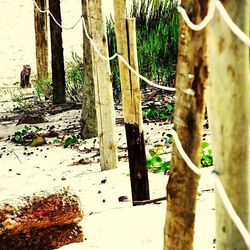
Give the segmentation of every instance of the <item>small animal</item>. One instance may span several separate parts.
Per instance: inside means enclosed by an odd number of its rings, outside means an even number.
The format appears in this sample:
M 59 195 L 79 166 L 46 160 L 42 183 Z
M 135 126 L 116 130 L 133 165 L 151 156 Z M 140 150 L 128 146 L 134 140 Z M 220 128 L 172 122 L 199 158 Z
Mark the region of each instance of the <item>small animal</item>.
M 22 88 L 24 88 L 31 87 L 30 80 L 31 69 L 30 65 L 23 65 L 23 69 L 20 74 L 20 84 Z

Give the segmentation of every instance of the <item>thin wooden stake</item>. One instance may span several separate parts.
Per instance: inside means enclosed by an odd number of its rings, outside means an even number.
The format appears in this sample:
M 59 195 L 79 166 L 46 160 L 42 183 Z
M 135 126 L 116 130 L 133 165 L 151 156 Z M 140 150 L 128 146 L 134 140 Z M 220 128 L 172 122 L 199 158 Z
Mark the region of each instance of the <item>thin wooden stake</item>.
M 250 209 L 249 168 L 249 127 L 248 123 L 249 115 L 249 48 L 242 43 L 228 28 L 217 12 L 216 12 L 209 29 L 209 62 L 211 73 L 211 85 L 209 93 L 209 99 L 210 103 L 209 116 L 212 134 L 212 142 L 216 171 L 235 210 L 245 225 L 247 226 Z M 248 249 L 239 232 L 225 210 L 224 206 L 218 193 L 216 193 L 216 248 L 219 250 L 246 250 Z M 223 4 L 229 15 L 244 32 L 249 33 L 249 1 L 235 1 L 223 1 Z M 250 220 L 248 228 L 250 229 Z
M 127 139 L 131 186 L 132 192 L 132 197 L 133 201 L 149 200 L 149 191 L 148 174 L 146 164 L 146 160 L 144 136 L 142 125 L 141 98 L 139 78 L 129 71 L 123 63 L 119 60 L 120 77 L 121 83 L 123 106 L 124 120 Z M 138 71 L 137 53 L 135 29 L 135 19 L 125 19 L 126 1 L 114 1 L 115 25 L 118 52 L 127 60 L 134 69 Z

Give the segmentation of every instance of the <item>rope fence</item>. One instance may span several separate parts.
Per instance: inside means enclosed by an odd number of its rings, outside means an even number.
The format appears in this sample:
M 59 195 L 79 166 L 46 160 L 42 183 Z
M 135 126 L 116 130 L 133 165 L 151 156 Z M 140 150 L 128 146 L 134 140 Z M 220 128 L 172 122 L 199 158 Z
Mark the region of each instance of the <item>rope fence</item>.
M 219 0 L 211 0 L 210 3 L 207 15 L 199 24 L 194 24 L 189 18 L 187 14 L 185 9 L 181 5 L 181 1 L 178 1 L 178 10 L 184 20 L 190 29 L 195 31 L 199 31 L 205 28 L 213 18 L 216 8 L 221 17 L 233 33 L 244 43 L 248 46 L 250 46 L 250 39 L 233 21 Z M 175 88 L 168 87 L 156 84 L 148 79 L 142 75 L 131 66 L 121 54 L 116 53 L 110 57 L 106 57 L 100 53 L 95 43 L 88 33 L 85 20 L 83 15 L 70 27 L 65 27 L 58 23 L 58 22 L 50 11 L 49 9 L 43 10 L 40 9 L 35 0 L 32 0 L 35 6 L 39 12 L 43 13 L 47 12 L 52 18 L 59 27 L 66 30 L 74 29 L 81 20 L 84 32 L 87 38 L 93 47 L 97 55 L 104 60 L 110 61 L 115 59 L 117 57 L 123 62 L 126 67 L 138 77 L 150 85 L 154 87 L 169 91 L 176 91 Z M 228 197 L 221 181 L 217 173 L 214 169 L 211 173 L 214 177 L 214 181 L 216 189 L 221 199 L 228 214 L 232 220 L 242 236 L 249 249 L 250 247 L 250 235 L 247 229 L 235 211 Z M 186 163 L 189 168 L 196 174 L 201 176 L 201 171 L 199 167 L 194 164 L 184 150 L 182 146 L 176 131 L 172 129 L 170 133 L 172 134 L 174 141 L 178 151 L 183 159 Z
M 207 26 L 214 16 L 215 12 L 215 8 L 217 9 L 221 17 L 233 33 L 244 43 L 248 46 L 250 46 L 250 39 L 233 21 L 219 0 L 211 0 L 207 16 L 202 20 L 200 24 L 194 24 L 189 18 L 187 14 L 185 9 L 181 6 L 181 1 L 179 1 L 179 5 L 177 8 L 182 17 L 186 23 L 189 27 L 191 29 L 195 31 L 198 31 L 203 29 Z

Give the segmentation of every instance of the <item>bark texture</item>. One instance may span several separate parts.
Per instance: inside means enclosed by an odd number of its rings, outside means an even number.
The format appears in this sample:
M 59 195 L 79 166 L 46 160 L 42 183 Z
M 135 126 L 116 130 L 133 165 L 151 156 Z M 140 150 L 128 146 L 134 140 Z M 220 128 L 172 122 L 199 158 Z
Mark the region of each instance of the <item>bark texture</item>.
M 183 147 L 187 154 L 198 167 L 200 163 L 200 152 L 205 103 L 204 94 L 208 80 L 207 55 L 207 49 L 206 30 L 196 32 L 190 30 L 182 19 L 180 19 L 180 33 L 176 85 L 176 99 L 174 125 Z M 180 155 L 175 145 L 173 146 L 170 175 L 167 187 L 167 210 L 165 227 L 164 250 L 189 250 L 193 249 L 193 245 L 194 227 L 197 192 L 199 177 L 189 168 Z M 201 21 L 206 14 L 208 1 L 193 1 L 191 7 L 189 1 L 182 1 L 189 11 L 188 13 L 193 22 L 197 23 Z
M 1 249 L 53 249 L 69 243 L 83 241 L 83 235 L 80 228 L 77 224 L 82 220 L 83 216 L 79 198 L 67 188 L 62 189 L 56 189 L 49 191 L 36 193 L 32 196 L 17 197 L 11 200 L 2 200 L 0 206 L 0 239 Z
M 209 89 L 209 118 L 211 122 L 211 130 L 213 151 L 216 170 L 228 196 L 235 210 L 245 225 L 250 231 L 250 189 L 249 182 L 250 178 L 249 171 L 250 167 L 249 154 L 249 102 L 250 98 L 249 93 L 249 47 L 245 46 L 229 29 L 225 24 L 220 15 L 216 12 L 209 29 L 209 64 L 211 71 L 211 85 Z M 248 249 L 239 232 L 225 210 L 218 193 L 216 195 L 216 248 L 219 250 L 244 250 Z M 239 1 L 222 1 L 225 8 L 232 19 L 240 28 L 244 33 L 249 34 L 249 1 L 244 0 L 239 3 Z
M 145 145 L 144 138 L 141 105 L 141 96 L 139 78 L 127 68 L 121 60 L 119 60 L 119 67 L 121 84 L 124 122 L 125 124 L 129 163 L 131 187 L 132 191 L 133 205 L 139 204 L 136 202 L 150 199 L 149 191 L 148 174 L 146 163 Z M 136 38 L 135 19 L 131 18 L 125 18 L 126 6 L 126 1 L 114 1 L 115 31 L 116 33 L 118 53 L 122 55 L 137 72 L 138 70 Z
M 61 226 L 53 226 L 48 228 L 44 228 L 38 229 L 39 228 L 34 228 L 30 231 L 26 233 L 20 232 L 14 235 L 7 234 L 0 236 L 0 240 L 1 250 L 51 250 L 56 249 L 71 243 L 82 242 L 83 240 L 83 235 L 81 227 L 77 225 L 73 224 Z
M 37 76 L 38 80 L 43 80 L 48 78 L 48 41 L 47 20 L 47 13 L 41 13 L 35 6 L 34 8 L 34 21 L 35 31 L 36 51 L 36 60 Z M 43 10 L 47 9 L 47 5 L 46 0 L 37 0 L 36 2 L 40 9 Z
M 53 92 L 53 104 L 61 104 L 66 102 L 65 83 L 64 57 L 63 53 L 62 36 L 62 28 L 60 28 L 50 16 L 50 24 L 51 44 L 52 66 L 52 70 Z M 61 19 L 60 0 L 49 0 L 49 8 L 51 12 L 59 24 L 61 25 Z
M 94 83 L 95 97 L 95 103 L 97 119 L 98 129 L 98 133 L 100 148 L 100 164 L 102 170 L 107 170 L 112 169 L 117 167 L 117 150 L 115 134 L 115 116 L 113 96 L 111 77 L 109 62 L 100 57 L 94 50 L 91 45 L 92 61 L 93 79 Z M 106 57 L 109 55 L 108 50 L 106 30 L 106 24 L 103 12 L 103 6 L 101 0 L 86 0 L 85 5 L 86 3 L 88 15 L 89 29 L 93 39 L 100 53 Z
M 91 50 L 91 45 L 85 34 L 85 32 L 83 29 L 83 61 L 84 69 L 83 67 L 84 75 L 84 83 L 82 93 L 83 100 L 82 103 L 81 128 L 81 135 L 83 139 L 86 139 L 98 136 L 97 123 L 97 119 L 95 101 L 95 94 L 93 64 L 93 58 Z M 82 11 L 83 15 L 89 35 L 92 37 L 89 27 L 88 6 L 88 0 L 82 0 Z

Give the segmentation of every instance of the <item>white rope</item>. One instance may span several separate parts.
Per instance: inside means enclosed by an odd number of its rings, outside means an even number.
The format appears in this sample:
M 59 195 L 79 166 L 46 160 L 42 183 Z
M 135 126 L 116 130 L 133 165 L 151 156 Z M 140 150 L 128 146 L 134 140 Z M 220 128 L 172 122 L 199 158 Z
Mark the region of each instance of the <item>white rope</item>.
M 177 8 L 182 17 L 186 23 L 192 30 L 199 31 L 205 28 L 212 19 L 214 17 L 215 9 L 215 4 L 213 0 L 211 1 L 210 2 L 210 7 L 209 5 L 207 16 L 198 24 L 194 24 L 189 18 L 187 14 L 185 9 L 184 8 L 180 6 L 181 2 L 179 2 L 179 6 Z
M 171 134 L 172 134 L 175 144 L 179 152 L 183 159 L 186 163 L 189 168 L 195 173 L 198 175 L 201 175 L 201 171 L 191 160 L 184 150 L 182 146 L 179 138 L 175 130 L 171 130 L 170 133 Z
M 219 178 L 215 171 L 211 171 L 214 176 L 215 180 L 215 184 L 216 190 L 219 195 L 228 214 L 239 231 L 249 249 L 250 247 L 250 236 L 248 231 L 243 223 L 240 218 L 235 211 L 231 203 Z M 176 131 L 172 130 L 170 132 L 172 135 L 174 139 L 175 144 L 179 152 L 189 168 L 195 173 L 198 175 L 201 175 L 201 171 L 191 160 L 184 150 L 182 146 Z
M 39 12 L 43 13 L 48 12 L 48 9 L 44 10 L 41 10 L 39 6 L 37 4 L 35 0 L 33 0 L 33 3 L 38 10 Z
M 145 77 L 139 73 L 130 65 L 129 64 L 125 59 L 124 57 L 119 54 L 118 55 L 118 56 L 128 69 L 133 72 L 136 76 L 148 83 L 150 85 L 157 88 L 173 92 L 177 90 L 176 89 L 171 87 L 161 86 L 163 85 L 156 84 L 153 82 L 149 80 Z
M 231 218 L 235 225 L 236 226 L 249 249 L 250 249 L 250 236 L 248 231 L 243 223 L 240 218 L 235 211 L 226 193 L 222 183 L 221 183 L 220 179 L 214 170 L 212 173 L 214 175 L 215 181 L 215 186 L 217 191 L 220 196 L 221 199 L 228 214 Z
M 220 14 L 222 18 L 225 22 L 227 25 L 236 36 L 243 42 L 247 45 L 250 46 L 250 40 L 249 36 L 246 35 L 232 20 L 223 6 L 219 0 L 213 0 L 215 3 L 216 7 Z
M 215 8 L 219 11 L 220 15 L 224 21 L 234 34 L 243 42 L 247 45 L 250 46 L 250 40 L 249 36 L 244 33 L 232 20 L 225 9 L 222 4 L 219 0 L 211 0 L 210 3 L 208 10 L 207 16 L 198 24 L 194 24 L 189 18 L 187 14 L 185 9 L 181 6 L 181 1 L 178 2 L 178 6 L 177 8 L 182 17 L 188 26 L 188 27 L 192 29 L 192 30 L 199 31 L 205 28 L 212 19 L 214 17 L 215 9 Z
M 55 18 L 51 12 L 49 10 L 49 14 L 57 25 L 62 29 L 66 30 L 70 30 L 75 28 L 80 21 L 81 21 L 82 17 L 81 17 L 77 20 L 75 24 L 69 27 L 65 27 L 61 25 L 60 24 Z
M 116 53 L 112 56 L 111 57 L 107 57 L 101 54 L 98 49 L 95 43 L 88 33 L 84 17 L 82 15 L 82 23 L 85 34 L 88 40 L 89 40 L 98 56 L 102 58 L 103 60 L 110 61 L 116 58 L 117 56 L 118 58 L 118 54 Z
M 69 27 L 65 27 L 60 24 L 53 15 L 49 9 L 43 10 L 41 10 L 39 6 L 37 4 L 35 0 L 33 0 L 34 7 L 35 6 L 38 10 L 38 11 L 42 13 L 46 13 L 51 16 L 55 23 L 61 28 L 65 30 L 70 30 L 75 28 L 77 24 L 81 21 L 82 15 L 76 22 L 76 23 Z
M 110 57 L 107 57 L 101 54 L 92 38 L 89 35 L 87 30 L 85 21 L 83 16 L 81 16 L 73 26 L 69 27 L 64 27 L 58 23 L 58 22 L 53 15 L 49 10 L 50 9 L 45 10 L 41 10 L 35 1 L 36 0 L 33 0 L 33 2 L 37 9 L 42 13 L 47 12 L 53 19 L 57 25 L 63 29 L 67 29 L 67 30 L 72 29 L 76 28 L 75 27 L 80 21 L 82 18 L 82 23 L 85 34 L 88 40 L 89 40 L 98 56 L 104 60 L 110 61 L 116 58 L 117 57 L 119 57 L 126 67 L 131 71 L 138 77 L 149 84 L 150 85 L 157 88 L 173 92 L 177 91 L 176 90 L 175 88 L 163 86 L 155 83 L 149 80 L 138 72 L 127 62 L 123 56 L 117 53 L 116 53 Z
M 95 43 L 91 37 L 89 35 L 87 30 L 85 21 L 83 15 L 82 17 L 82 22 L 85 34 L 88 39 L 89 40 L 98 56 L 105 60 L 109 61 L 114 59 L 117 57 L 121 58 L 120 59 L 129 70 L 131 71 L 138 77 L 146 82 L 150 85 L 157 88 L 169 91 L 174 91 L 177 89 L 173 88 L 164 86 L 156 84 L 149 80 L 134 69 L 126 60 L 123 56 L 117 53 L 116 53 L 110 57 L 107 57 L 101 54 L 98 49 Z

